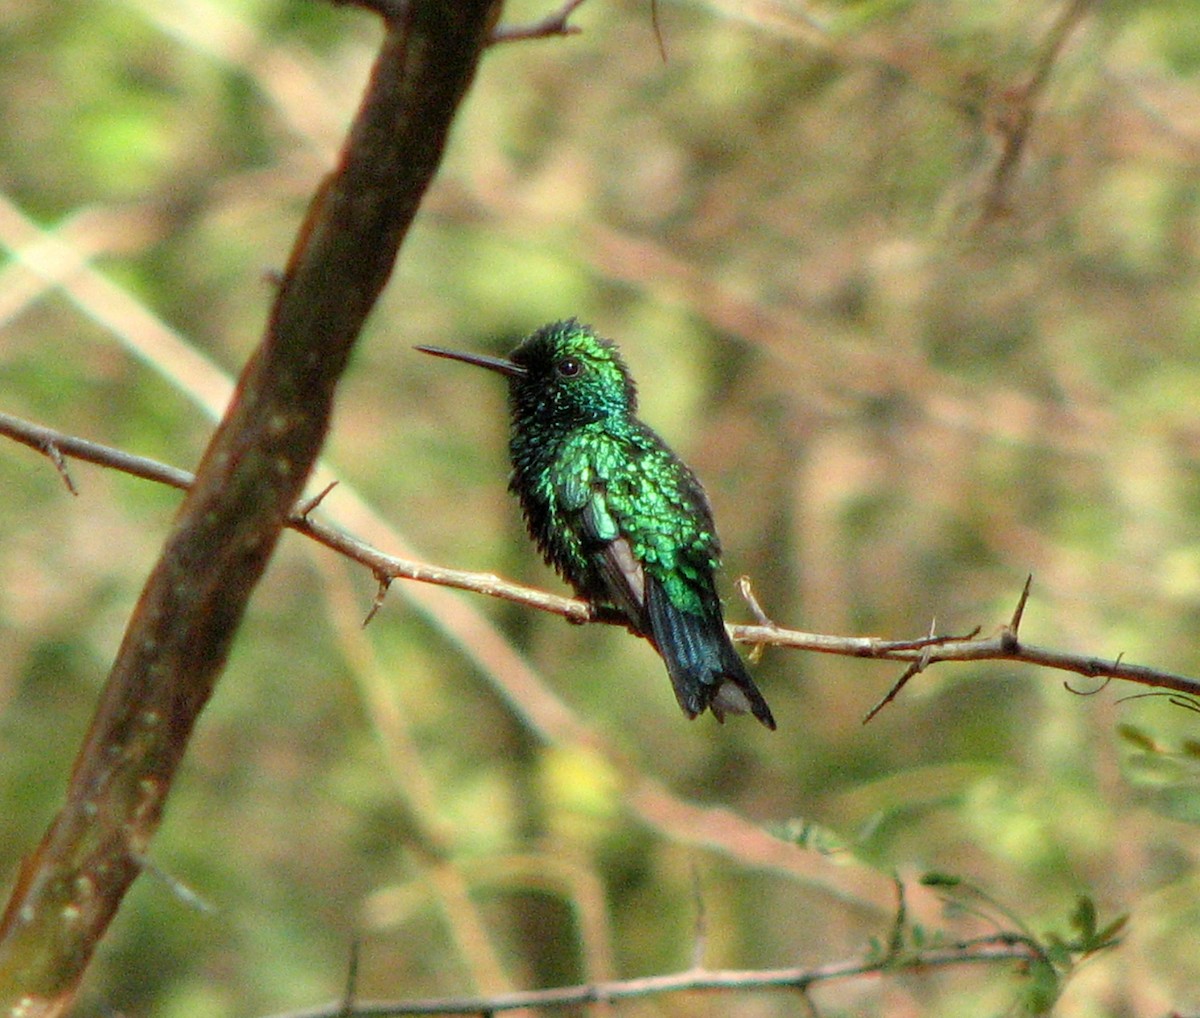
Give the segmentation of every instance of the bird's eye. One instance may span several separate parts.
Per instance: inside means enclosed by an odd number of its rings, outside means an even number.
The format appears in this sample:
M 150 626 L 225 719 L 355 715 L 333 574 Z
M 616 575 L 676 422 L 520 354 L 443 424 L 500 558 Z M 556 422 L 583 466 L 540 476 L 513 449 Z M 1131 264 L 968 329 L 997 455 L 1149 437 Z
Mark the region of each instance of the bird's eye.
M 573 357 L 565 357 L 557 363 L 556 368 L 559 375 L 563 377 L 572 377 L 578 375 L 581 369 L 581 364 L 579 360 Z

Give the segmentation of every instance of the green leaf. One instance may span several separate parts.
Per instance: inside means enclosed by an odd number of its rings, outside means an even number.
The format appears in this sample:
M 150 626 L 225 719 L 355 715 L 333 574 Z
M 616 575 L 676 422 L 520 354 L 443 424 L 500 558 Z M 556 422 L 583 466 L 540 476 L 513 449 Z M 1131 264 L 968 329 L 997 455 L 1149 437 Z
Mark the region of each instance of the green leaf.
M 1061 979 L 1054 966 L 1043 961 L 1035 961 L 1030 965 L 1028 978 L 1022 992 L 1020 1004 L 1024 1013 L 1037 1015 L 1046 1014 L 1053 1008 L 1061 992 Z
M 1122 723 L 1117 726 L 1118 734 L 1127 742 L 1139 748 L 1156 754 L 1159 750 L 1157 742 L 1140 728 L 1128 723 Z
M 1044 937 L 1041 945 L 1049 962 L 1058 969 L 1069 969 L 1073 963 L 1074 945 L 1069 944 L 1056 934 L 1048 932 Z
M 1096 913 L 1095 904 L 1089 896 L 1080 894 L 1075 908 L 1070 918 L 1070 926 L 1079 933 L 1080 939 L 1084 944 L 1089 944 L 1095 939 L 1096 925 Z
M 920 877 L 920 883 L 925 886 L 932 887 L 959 887 L 962 883 L 962 878 L 936 871 L 931 871 Z
M 1119 942 L 1117 936 L 1127 924 L 1129 917 L 1128 913 L 1122 913 L 1095 934 L 1096 947 L 1092 949 L 1113 946 Z

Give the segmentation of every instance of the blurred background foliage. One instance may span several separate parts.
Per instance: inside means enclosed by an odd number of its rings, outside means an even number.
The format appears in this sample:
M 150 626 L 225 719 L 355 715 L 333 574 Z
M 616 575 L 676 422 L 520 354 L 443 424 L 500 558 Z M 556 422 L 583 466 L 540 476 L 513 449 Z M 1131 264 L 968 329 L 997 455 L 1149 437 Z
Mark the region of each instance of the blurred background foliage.
M 413 354 L 417 342 L 501 352 L 543 321 L 575 314 L 620 342 L 641 385 L 643 414 L 706 479 L 724 538 L 730 619 L 750 619 L 731 582 L 746 573 L 771 617 L 797 629 L 900 638 L 1004 623 L 1029 572 L 1035 583 L 1022 634 L 1033 642 L 1200 676 L 1200 23 L 1192 0 L 1091 5 L 1057 52 L 1002 214 L 986 216 L 1003 139 L 1064 4 L 659 0 L 664 62 L 643 0 L 590 0 L 574 16 L 582 35 L 493 48 L 457 123 L 447 160 L 343 387 L 325 462 L 343 481 L 324 509 L 387 550 L 561 590 L 532 551 L 506 487 L 506 406 L 497 379 Z M 1131 918 L 1123 946 L 1084 965 L 1056 1007 L 1061 1015 L 1150 1016 L 1200 1010 L 1200 790 L 1195 713 L 1092 683 L 1002 663 L 940 665 L 865 728 L 859 720 L 898 675 L 894 666 L 768 650 L 756 670 L 780 729 L 681 718 L 654 652 L 619 630 L 576 626 L 501 602 L 394 587 L 375 622 L 360 630 L 375 587 L 364 571 L 293 535 L 283 541 L 196 737 L 153 852 L 155 864 L 208 904 L 197 909 L 152 875 L 139 880 L 96 958 L 77 1013 L 237 1016 L 309 1005 L 340 994 L 352 941 L 361 941 L 359 992 L 374 997 L 454 994 L 672 971 L 692 964 L 701 901 L 709 967 L 804 965 L 857 957 L 888 928 L 887 910 L 845 900 L 858 874 L 915 876 L 931 868 L 966 876 L 1038 930 L 1062 929 L 1079 893 Z M 181 466 L 194 466 L 222 397 L 218 372 L 235 373 L 253 346 L 305 203 L 339 148 L 379 35 L 370 16 L 305 0 L 36 0 L 0 7 L 0 384 L 4 411 Z M 50 820 L 121 631 L 179 500 L 173 491 L 77 463 L 73 499 L 45 460 L 11 444 L 0 452 L 0 870 L 8 881 Z M 977 968 L 819 988 L 821 1014 L 1005 1014 L 1021 998 L 1017 975 Z M 623 1005 L 629 1014 L 795 1015 L 793 995 L 750 994 Z M 513 0 L 507 21 L 540 18 L 548 3 Z M 780 835 L 774 855 L 755 850 L 758 829 Z

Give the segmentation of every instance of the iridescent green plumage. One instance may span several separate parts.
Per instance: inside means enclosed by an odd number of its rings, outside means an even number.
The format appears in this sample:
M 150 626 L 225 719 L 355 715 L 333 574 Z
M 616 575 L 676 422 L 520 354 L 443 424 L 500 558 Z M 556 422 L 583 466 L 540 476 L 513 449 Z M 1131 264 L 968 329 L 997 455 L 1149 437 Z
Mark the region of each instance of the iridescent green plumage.
M 776 727 L 770 711 L 729 640 L 712 577 L 721 553 L 708 501 L 695 475 L 636 414 L 636 389 L 616 347 L 573 319 L 547 325 L 524 340 L 506 360 L 425 347 L 422 351 L 487 367 L 508 376 L 512 427 L 510 448 L 513 470 L 509 488 L 519 497 L 531 533 L 548 562 L 590 603 L 619 610 L 632 630 L 648 639 L 664 658 L 680 706 L 690 718 L 709 708 L 722 721 L 725 711 L 754 714 L 768 728 Z

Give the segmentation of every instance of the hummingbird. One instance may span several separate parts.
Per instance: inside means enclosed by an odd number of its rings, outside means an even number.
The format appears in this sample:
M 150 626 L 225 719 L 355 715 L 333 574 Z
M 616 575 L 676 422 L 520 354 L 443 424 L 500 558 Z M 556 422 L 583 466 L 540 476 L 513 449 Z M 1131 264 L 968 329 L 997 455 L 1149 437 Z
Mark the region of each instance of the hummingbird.
M 418 351 L 483 367 L 507 377 L 511 423 L 509 490 L 518 496 L 529 532 L 546 560 L 598 614 L 615 612 L 632 632 L 647 639 L 663 658 L 680 707 L 690 720 L 708 709 L 722 722 L 726 713 L 751 713 L 768 729 L 777 727 L 773 715 L 729 638 L 714 580 L 721 550 L 707 495 L 693 471 L 637 415 L 636 386 L 615 344 L 572 318 L 545 325 L 525 338 L 506 359 L 430 346 L 417 346 Z

